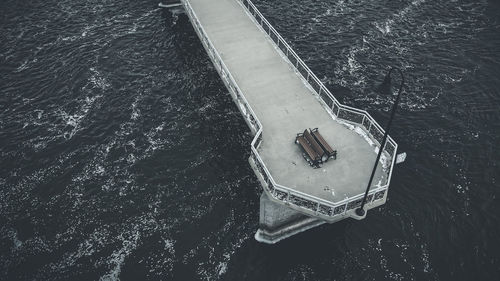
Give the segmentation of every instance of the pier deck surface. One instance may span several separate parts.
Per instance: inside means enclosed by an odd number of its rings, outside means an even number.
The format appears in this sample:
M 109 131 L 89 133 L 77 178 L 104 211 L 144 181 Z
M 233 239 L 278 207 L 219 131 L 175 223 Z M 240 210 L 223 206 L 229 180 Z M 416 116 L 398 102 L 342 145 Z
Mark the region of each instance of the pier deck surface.
M 277 183 L 332 202 L 337 202 L 364 192 L 376 157 L 375 147 L 370 145 L 363 137 L 332 118 L 288 62 L 280 55 L 266 35 L 246 13 L 243 7 L 235 0 L 185 0 L 190 3 L 204 29 L 256 114 L 263 125 L 263 141 L 259 149 L 260 155 Z M 301 148 L 294 143 L 296 134 L 307 128 L 317 127 L 325 139 L 338 153 L 338 160 L 330 160 L 317 170 L 310 167 L 302 156 Z M 376 184 L 383 176 L 380 163 L 373 183 Z

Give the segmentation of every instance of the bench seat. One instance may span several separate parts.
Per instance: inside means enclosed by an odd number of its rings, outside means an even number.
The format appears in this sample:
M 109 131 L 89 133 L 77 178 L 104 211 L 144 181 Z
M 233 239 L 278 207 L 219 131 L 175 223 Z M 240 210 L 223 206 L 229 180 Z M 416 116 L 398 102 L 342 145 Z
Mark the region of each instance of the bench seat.
M 336 159 L 337 157 L 337 151 L 332 149 L 331 147 L 325 140 L 320 133 L 318 129 L 319 128 L 315 128 L 311 130 L 311 132 L 315 139 L 326 153 L 328 157 L 327 159 L 332 158 Z

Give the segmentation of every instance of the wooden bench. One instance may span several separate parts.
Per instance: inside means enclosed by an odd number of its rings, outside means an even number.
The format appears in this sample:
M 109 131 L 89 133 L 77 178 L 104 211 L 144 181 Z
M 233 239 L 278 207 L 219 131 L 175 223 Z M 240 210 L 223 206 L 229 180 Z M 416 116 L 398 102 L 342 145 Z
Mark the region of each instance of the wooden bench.
M 303 134 L 311 146 L 321 158 L 321 161 L 324 162 L 328 160 L 328 154 L 320 145 L 315 138 L 311 135 L 310 131 L 306 129 L 307 130 L 304 130 Z
M 313 148 L 306 139 L 303 133 L 302 134 L 298 133 L 296 137 L 296 141 L 295 142 L 300 145 L 307 155 L 309 159 L 308 160 L 313 166 L 318 167 L 321 162 L 321 157 Z
M 337 157 L 337 151 L 332 149 L 328 143 L 327 143 L 319 132 L 318 128 L 315 128 L 311 130 L 311 132 L 312 134 L 321 147 L 326 153 L 327 155 L 327 159 L 325 160 L 326 162 L 329 158 L 333 158 L 336 159 Z

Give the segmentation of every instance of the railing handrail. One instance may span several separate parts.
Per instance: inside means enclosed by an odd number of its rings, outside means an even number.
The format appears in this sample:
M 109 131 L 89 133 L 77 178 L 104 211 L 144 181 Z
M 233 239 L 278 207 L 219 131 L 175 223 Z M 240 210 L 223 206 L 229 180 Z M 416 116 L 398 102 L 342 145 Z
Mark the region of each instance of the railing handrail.
M 221 71 L 225 73 L 229 80 L 227 83 L 231 83 L 238 93 L 244 103 L 250 114 L 256 122 L 258 128 L 254 128 L 256 132 L 251 144 L 251 150 L 256 157 L 274 188 L 288 194 L 295 195 L 316 204 L 321 204 L 333 208 L 345 205 L 351 202 L 361 199 L 364 194 L 362 193 L 337 202 L 332 202 L 276 183 L 276 182 L 261 157 L 255 145 L 263 131 L 263 127 L 260 121 L 226 65 L 215 48 L 215 46 L 210 39 L 200 22 L 189 1 L 183 0 L 185 6 L 195 20 L 194 24 L 199 28 L 200 33 L 206 41 L 207 46 L 210 46 L 213 50 L 214 60 L 220 64 Z M 341 104 L 331 93 L 288 44 L 260 12 L 250 0 L 238 0 L 245 8 L 244 1 L 250 4 L 254 10 L 273 32 L 279 40 L 295 58 L 298 63 L 307 71 L 308 75 L 313 78 L 320 87 L 320 93 L 322 89 L 338 108 L 358 114 L 362 115 L 370 121 L 370 126 L 374 125 L 377 130 L 383 133 L 383 129 L 379 125 L 368 112 L 355 108 Z M 386 190 L 389 184 L 395 159 L 394 155 L 391 155 L 392 161 L 388 176 L 387 184 L 380 186 L 374 185 L 368 193 L 373 196 L 379 191 Z M 389 142 L 394 148 L 393 153 L 396 153 L 397 145 L 389 136 Z M 345 119 L 339 118 L 346 121 L 364 126 L 363 124 Z M 373 140 L 378 141 L 373 136 Z M 336 116 L 334 112 L 332 111 L 333 115 Z M 367 132 L 369 136 L 371 132 Z

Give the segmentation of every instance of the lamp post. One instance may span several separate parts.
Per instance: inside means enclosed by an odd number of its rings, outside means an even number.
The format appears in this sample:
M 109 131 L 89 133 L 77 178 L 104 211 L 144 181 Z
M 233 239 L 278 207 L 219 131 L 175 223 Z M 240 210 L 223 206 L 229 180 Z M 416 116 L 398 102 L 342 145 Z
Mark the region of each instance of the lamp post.
M 364 216 L 365 214 L 364 206 L 370 189 L 373 178 L 375 174 L 378 163 L 385 147 L 390 128 L 395 115 L 398 104 L 399 104 L 400 98 L 404 84 L 404 76 L 402 71 L 398 68 L 392 67 L 389 71 L 384 80 L 380 88 L 389 90 L 389 92 L 391 91 L 390 87 L 391 83 L 391 74 L 393 70 L 397 70 L 401 77 L 401 83 L 394 103 L 392 109 L 389 121 L 388 121 L 380 148 L 378 152 L 377 156 L 365 193 L 360 207 L 355 211 L 358 216 Z

